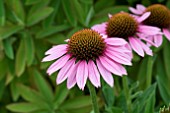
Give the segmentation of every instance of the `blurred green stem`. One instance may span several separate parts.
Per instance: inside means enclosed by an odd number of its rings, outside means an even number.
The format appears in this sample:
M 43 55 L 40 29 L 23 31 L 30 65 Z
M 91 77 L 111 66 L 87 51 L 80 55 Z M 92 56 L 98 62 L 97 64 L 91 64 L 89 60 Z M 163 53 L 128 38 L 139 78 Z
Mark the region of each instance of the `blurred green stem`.
M 131 107 L 132 109 L 131 105 L 132 107 L 131 103 L 132 105 L 131 100 L 130 93 L 129 89 L 127 76 L 123 76 L 123 84 L 124 92 L 127 103 L 128 109 L 128 113 L 131 113 Z
M 98 106 L 96 93 L 95 88 L 91 83 L 90 80 L 87 84 L 87 85 L 89 89 L 92 101 L 94 112 L 95 113 L 99 113 L 99 107 Z
M 149 56 L 148 58 L 147 67 L 146 80 L 146 88 L 147 88 L 151 85 L 152 77 L 153 61 L 153 60 L 152 56 Z

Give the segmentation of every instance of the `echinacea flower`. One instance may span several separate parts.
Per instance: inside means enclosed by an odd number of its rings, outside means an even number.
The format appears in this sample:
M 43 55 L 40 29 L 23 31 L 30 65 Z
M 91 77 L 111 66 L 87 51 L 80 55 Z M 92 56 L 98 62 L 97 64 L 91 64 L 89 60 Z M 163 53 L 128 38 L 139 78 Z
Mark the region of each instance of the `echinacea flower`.
M 126 70 L 122 65 L 122 64 L 127 65 L 131 65 L 132 53 L 132 52 L 127 43 L 124 39 L 116 38 L 108 38 L 106 39 L 104 35 L 100 34 L 94 30 L 90 29 L 85 29 L 79 31 L 72 35 L 70 39 L 68 40 L 68 44 L 63 44 L 54 46 L 45 53 L 46 57 L 42 60 L 43 62 L 47 61 L 51 61 L 57 59 L 48 69 L 47 72 L 50 75 L 55 72 L 59 70 L 61 70 L 59 72 L 56 81 L 58 85 L 67 79 L 67 85 L 68 89 L 72 88 L 77 82 L 78 87 L 83 90 L 85 86 L 87 80 L 88 78 L 95 87 L 99 87 L 101 86 L 100 79 L 100 74 L 107 83 L 111 86 L 113 86 L 114 82 L 113 78 L 111 73 L 121 76 L 127 74 Z
M 138 4 L 136 7 L 136 9 L 132 7 L 129 8 L 129 10 L 133 13 L 137 15 L 141 15 L 146 12 L 151 12 L 151 14 L 144 22 L 143 20 L 143 24 L 158 27 L 161 29 L 162 29 L 163 34 L 166 36 L 169 41 L 170 41 L 170 11 L 166 6 L 159 4 L 154 4 L 148 7 L 146 7 L 142 5 Z M 158 46 L 161 45 L 162 41 L 162 37 L 159 35 L 155 36 L 151 36 L 150 39 L 151 41 L 155 42 Z
M 143 57 L 144 57 L 144 53 L 149 54 L 147 55 L 152 55 L 152 50 L 148 47 L 146 43 L 142 42 L 144 41 L 149 43 L 153 45 L 154 45 L 154 43 L 148 39 L 147 40 L 147 36 L 152 35 L 162 34 L 161 33 L 159 28 L 145 25 L 142 24 L 143 20 L 144 21 L 149 17 L 150 13 L 151 12 L 147 12 L 143 14 L 144 15 L 137 17 L 139 16 L 133 16 L 129 14 L 124 12 L 121 12 L 113 15 L 109 15 L 109 19 L 107 22 L 100 24 L 98 24 L 92 27 L 92 28 L 100 33 L 104 34 L 108 37 L 106 38 L 123 38 L 129 41 L 129 43 L 132 49 L 139 55 Z

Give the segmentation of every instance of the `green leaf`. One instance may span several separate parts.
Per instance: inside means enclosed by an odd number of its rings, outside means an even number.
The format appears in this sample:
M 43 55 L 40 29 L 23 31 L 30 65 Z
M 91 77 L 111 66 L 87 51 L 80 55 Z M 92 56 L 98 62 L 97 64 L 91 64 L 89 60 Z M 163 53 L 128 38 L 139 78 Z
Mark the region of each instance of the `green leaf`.
M 55 17 L 59 10 L 58 10 L 60 6 L 61 2 L 61 0 L 53 0 L 51 4 L 51 6 L 54 10 L 52 14 L 49 14 L 51 15 L 47 17 L 43 22 L 44 28 L 48 27 L 53 24 Z
M 17 101 L 19 97 L 20 96 L 18 87 L 17 86 L 17 82 L 15 80 L 11 82 L 10 85 L 10 89 L 13 101 Z
M 36 4 L 42 1 L 40 0 L 26 0 L 25 4 L 27 5 L 31 5 Z
M 35 111 L 40 109 L 42 108 L 38 108 L 40 107 L 35 105 L 36 104 L 30 103 L 16 103 L 14 104 L 10 104 L 6 106 L 7 109 L 13 112 L 19 112 L 26 113 Z
M 144 93 L 135 100 L 133 104 L 133 112 L 131 113 L 142 113 L 140 112 L 149 113 L 154 113 L 155 98 L 155 96 L 156 84 L 154 84 L 152 85 L 144 91 Z
M 112 107 L 114 103 L 115 99 L 114 93 L 112 88 L 106 84 L 102 87 L 102 92 L 105 100 L 105 104 L 106 103 L 108 107 Z
M 34 69 L 33 72 L 35 83 L 37 87 L 44 97 L 46 98 L 47 102 L 52 102 L 53 100 L 53 93 L 51 87 L 49 87 L 49 85 L 43 77 L 38 71 Z
M 6 3 L 7 5 L 11 10 L 17 19 L 20 24 L 23 25 L 25 22 L 25 13 L 22 2 L 20 1 L 22 0 L 6 0 Z
M 28 66 L 30 66 L 32 63 L 34 59 L 34 54 L 35 50 L 34 45 L 33 38 L 28 32 L 26 33 L 25 34 L 25 38 L 24 39 L 25 43 L 25 47 L 26 61 Z
M 75 17 L 73 10 L 74 12 L 74 10 L 71 4 L 72 4 L 72 1 L 68 0 L 62 0 L 62 5 L 64 9 L 64 11 L 69 22 L 72 26 L 76 26 L 77 24 L 76 17 L 75 19 L 76 15 Z
M 31 26 L 39 22 L 47 17 L 53 12 L 53 8 L 48 7 L 44 7 L 44 8 L 39 9 L 32 13 L 28 15 L 27 24 L 27 26 Z
M 62 33 L 57 33 L 59 34 L 55 34 L 45 39 L 50 43 L 53 44 L 58 44 L 65 43 L 64 40 L 66 39 L 66 35 L 65 37 Z
M 13 50 L 12 45 L 9 39 L 5 39 L 3 42 L 4 49 L 5 53 L 10 59 L 14 59 L 14 54 Z
M 10 24 L 11 25 L 5 25 L 4 27 L 0 27 L 0 40 L 7 38 L 17 32 L 21 30 L 22 28 L 23 30 L 23 26 L 18 25 L 14 25 Z
M 42 38 L 46 37 L 55 33 L 61 32 L 70 28 L 70 26 L 66 24 L 65 25 L 53 26 L 47 28 L 40 31 L 36 34 L 36 37 L 40 39 L 41 38 Z
M 165 46 L 164 44 L 163 52 L 163 56 L 165 68 L 165 70 L 169 80 L 170 80 L 170 68 L 169 70 L 170 64 L 170 54 L 169 49 L 170 51 L 170 46 L 168 42 L 167 42 Z
M 74 109 L 81 108 L 87 106 L 91 106 L 91 100 L 89 96 L 83 96 L 81 97 L 76 97 L 72 99 L 65 101 L 60 107 L 60 108 L 65 109 Z
M 26 63 L 25 48 L 25 43 L 23 37 L 20 42 L 20 44 L 16 54 L 15 67 L 16 75 L 18 76 L 22 76 L 20 75 L 24 72 Z
M 56 109 L 60 104 L 64 102 L 64 101 L 67 97 L 69 93 L 69 91 L 65 85 L 59 85 L 56 89 L 55 97 L 54 101 L 54 105 Z
M 168 79 L 167 74 L 166 74 L 164 66 L 161 60 L 161 59 L 160 57 L 157 61 L 157 66 L 156 64 L 157 68 L 157 76 L 156 77 L 158 84 L 159 91 L 162 98 L 164 102 L 168 105 L 170 102 L 169 98 L 170 100 L 170 91 L 169 93 L 170 86 L 170 82 L 169 84 L 170 79 Z
M 5 23 L 5 11 L 4 4 L 4 0 L 0 0 L 0 26 L 3 26 Z
M 4 92 L 5 88 L 5 80 L 4 79 L 0 80 L 0 101 L 2 97 L 5 91 Z

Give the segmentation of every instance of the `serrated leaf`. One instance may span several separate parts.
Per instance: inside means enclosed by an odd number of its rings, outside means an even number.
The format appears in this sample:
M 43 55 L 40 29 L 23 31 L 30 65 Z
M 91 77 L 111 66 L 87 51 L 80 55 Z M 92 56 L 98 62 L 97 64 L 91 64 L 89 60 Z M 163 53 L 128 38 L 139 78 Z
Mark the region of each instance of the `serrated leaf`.
M 17 19 L 20 24 L 23 25 L 25 22 L 25 13 L 22 2 L 20 1 L 22 0 L 6 0 L 6 3 L 7 5 L 11 10 Z
M 87 106 L 91 106 L 91 98 L 88 96 L 81 96 L 83 97 L 78 97 L 65 101 L 60 107 L 60 108 L 65 109 L 76 109 L 81 108 Z
M 40 107 L 35 105 L 36 104 L 30 103 L 26 103 L 22 102 L 24 103 L 16 103 L 7 105 L 6 108 L 11 111 L 15 112 L 19 112 L 26 113 L 35 111 L 41 109 Z
M 5 23 L 5 11 L 4 4 L 4 0 L 0 0 L 0 26 L 3 26 Z
M 4 27 L 0 27 L 0 40 L 7 38 L 13 34 L 17 32 L 22 29 L 23 29 L 23 26 L 18 25 L 14 25 L 10 24 L 11 25 L 5 25 Z
M 44 8 L 39 9 L 32 13 L 28 15 L 27 22 L 27 26 L 31 26 L 39 22 L 47 17 L 53 12 L 53 8 L 48 7 L 44 7 Z
M 25 43 L 23 37 L 20 42 L 20 44 L 16 54 L 15 65 L 15 69 L 17 77 L 18 76 L 22 76 L 20 75 L 24 72 L 26 63 L 25 48 Z
M 74 15 L 73 8 L 71 4 L 72 4 L 72 1 L 68 0 L 62 0 L 62 5 L 64 9 L 64 11 L 69 22 L 72 26 L 76 26 L 77 24 L 76 18 L 75 17 L 77 16 Z
M 4 49 L 5 53 L 10 59 L 14 59 L 14 54 L 12 45 L 9 39 L 5 39 L 3 42 Z
M 38 38 L 43 38 L 53 34 L 56 33 L 69 29 L 71 27 L 69 25 L 65 24 L 66 25 L 53 26 L 49 27 L 38 32 L 36 36 Z

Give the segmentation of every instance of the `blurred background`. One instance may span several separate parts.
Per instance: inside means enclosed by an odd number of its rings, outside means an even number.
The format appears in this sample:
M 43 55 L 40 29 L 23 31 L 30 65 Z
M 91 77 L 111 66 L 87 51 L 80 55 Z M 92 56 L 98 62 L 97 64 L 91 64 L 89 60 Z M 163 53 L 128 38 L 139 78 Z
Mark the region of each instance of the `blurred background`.
M 122 11 L 128 12 L 128 7 L 131 6 L 135 7 L 138 4 L 142 4 L 146 6 L 157 3 L 163 4 L 170 8 L 170 0 L 0 0 L 0 113 L 93 113 L 89 92 L 87 88 L 83 91 L 79 90 L 77 86 L 68 91 L 65 82 L 60 85 L 56 85 L 55 78 L 56 80 L 57 73 L 55 73 L 50 77 L 46 74 L 46 70 L 52 62 L 42 63 L 41 61 L 44 56 L 44 52 L 54 45 L 65 43 L 64 40 L 68 38 L 77 31 L 84 28 L 89 28 L 94 25 L 108 20 L 108 13 L 113 14 Z M 128 79 L 127 86 L 122 85 L 123 79 L 113 75 L 115 82 L 114 88 L 109 87 L 103 80 L 102 83 L 102 88 L 96 89 L 101 113 L 158 113 L 160 107 L 169 105 L 170 101 L 170 44 L 164 37 L 164 41 L 161 47 L 157 48 L 153 48 L 154 56 L 152 57 L 147 56 L 143 58 L 134 54 L 133 66 L 127 67 L 128 73 Z

